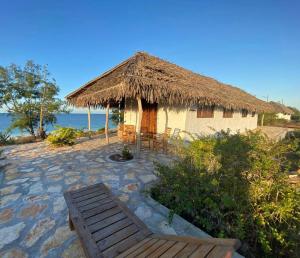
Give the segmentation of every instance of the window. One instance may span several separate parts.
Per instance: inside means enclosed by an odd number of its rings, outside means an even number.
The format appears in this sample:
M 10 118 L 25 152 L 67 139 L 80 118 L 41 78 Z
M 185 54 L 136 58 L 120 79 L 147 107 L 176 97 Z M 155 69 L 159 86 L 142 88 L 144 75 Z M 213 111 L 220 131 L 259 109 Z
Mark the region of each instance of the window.
M 225 109 L 224 107 L 223 112 L 223 118 L 232 118 L 233 116 L 233 110 L 231 109 Z
M 197 118 L 213 118 L 214 116 L 214 107 L 212 106 L 202 106 L 197 109 Z
M 247 117 L 248 113 L 248 111 L 244 109 L 242 111 L 242 117 Z
M 255 117 L 256 113 L 254 112 L 252 112 L 252 117 Z

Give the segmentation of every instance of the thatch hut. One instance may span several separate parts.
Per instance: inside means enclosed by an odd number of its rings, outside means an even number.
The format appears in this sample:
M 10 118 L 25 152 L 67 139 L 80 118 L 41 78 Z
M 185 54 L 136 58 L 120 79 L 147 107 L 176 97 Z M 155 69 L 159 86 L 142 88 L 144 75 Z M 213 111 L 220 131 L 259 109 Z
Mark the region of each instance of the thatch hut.
M 286 106 L 282 104 L 279 102 L 270 101 L 269 103 L 272 107 L 275 113 L 276 113 L 276 117 L 279 119 L 291 120 L 291 117 L 294 113 L 294 111 Z
M 213 79 L 193 72 L 171 63 L 143 52 L 137 52 L 136 54 L 98 77 L 90 81 L 66 97 L 69 103 L 77 107 L 107 107 L 117 106 L 119 102 L 125 103 L 125 124 L 135 125 L 139 134 L 141 127 L 146 127 L 150 131 L 157 133 L 163 132 L 166 127 L 177 128 L 193 133 L 210 133 L 228 128 L 233 131 L 242 131 L 257 128 L 257 113 L 267 111 L 271 109 L 270 105 L 266 102 L 262 101 L 240 89 Z

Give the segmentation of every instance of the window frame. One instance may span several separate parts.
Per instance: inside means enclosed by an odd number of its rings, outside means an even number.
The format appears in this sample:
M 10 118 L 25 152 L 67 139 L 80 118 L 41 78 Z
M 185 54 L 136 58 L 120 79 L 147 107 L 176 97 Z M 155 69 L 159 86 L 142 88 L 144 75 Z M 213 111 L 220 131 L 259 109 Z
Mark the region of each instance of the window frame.
M 233 118 L 233 116 L 234 110 L 232 109 L 223 108 L 223 118 Z
M 241 112 L 242 114 L 242 118 L 247 118 L 248 114 L 248 110 L 244 109 L 243 108 Z
M 197 107 L 197 118 L 214 118 L 214 111 L 215 107 L 213 106 L 199 106 L 201 107 Z

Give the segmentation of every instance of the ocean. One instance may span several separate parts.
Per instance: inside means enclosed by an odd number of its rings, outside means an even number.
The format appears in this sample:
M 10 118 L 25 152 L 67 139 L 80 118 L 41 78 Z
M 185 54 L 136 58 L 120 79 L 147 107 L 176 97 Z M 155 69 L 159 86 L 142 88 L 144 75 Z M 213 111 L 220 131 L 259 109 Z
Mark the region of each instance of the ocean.
M 87 129 L 88 127 L 88 119 L 87 114 L 77 114 L 71 113 L 69 114 L 59 114 L 55 117 L 57 117 L 57 122 L 53 126 L 51 125 L 47 125 L 46 129 L 48 133 L 55 129 L 55 126 L 57 125 L 65 127 L 72 127 L 78 129 Z M 105 114 L 91 114 L 91 128 L 92 130 L 96 130 L 105 126 Z M 0 113 L 0 132 L 4 131 L 9 127 L 11 122 L 11 117 L 7 115 L 9 114 L 4 113 Z M 29 134 L 26 132 L 21 132 L 20 130 L 16 129 L 11 132 L 11 136 L 24 136 Z M 109 123 L 109 128 L 113 128 L 116 127 L 110 120 Z

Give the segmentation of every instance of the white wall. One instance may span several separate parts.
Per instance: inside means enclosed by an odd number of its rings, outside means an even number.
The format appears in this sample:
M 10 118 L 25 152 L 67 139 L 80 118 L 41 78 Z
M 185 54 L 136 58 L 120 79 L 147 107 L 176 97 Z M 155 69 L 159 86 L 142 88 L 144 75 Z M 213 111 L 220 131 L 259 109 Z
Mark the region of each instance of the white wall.
M 172 128 L 172 133 L 175 128 L 179 128 L 182 132 L 184 130 L 193 134 L 205 134 L 203 135 L 213 134 L 216 132 L 223 130 L 227 130 L 229 128 L 232 133 L 235 133 L 239 131 L 242 133 L 246 130 L 251 130 L 257 128 L 257 121 L 258 117 L 257 113 L 253 118 L 250 111 L 247 117 L 242 117 L 241 112 L 235 111 L 232 118 L 223 118 L 223 109 L 215 109 L 214 114 L 214 118 L 197 118 L 197 110 L 195 109 L 186 108 L 182 106 L 172 107 L 168 107 L 164 105 L 159 104 L 157 114 L 157 132 L 160 133 L 164 132 L 165 128 L 168 127 Z M 138 112 L 137 111 L 137 104 L 135 100 L 131 100 L 127 99 L 125 104 L 124 121 L 125 124 L 133 125 L 137 125 Z
M 276 114 L 276 118 L 281 119 L 291 120 L 291 115 L 290 114 L 278 113 Z
M 246 129 L 249 130 L 255 129 L 257 126 L 257 120 L 258 116 L 256 113 L 253 118 L 251 112 L 246 117 L 242 117 L 242 113 L 238 111 L 235 111 L 232 118 L 223 118 L 223 109 L 214 109 L 214 118 L 197 118 L 197 110 L 190 110 L 187 112 L 186 125 L 185 127 L 187 132 L 193 133 L 202 134 L 206 135 L 213 134 L 218 131 L 230 129 L 231 133 L 237 133 L 238 131 L 242 133 L 246 131 Z
M 137 101 L 132 99 L 126 99 L 125 105 L 124 116 L 124 124 L 131 125 L 132 125 L 136 126 L 137 124 L 138 117 L 137 106 Z
M 178 106 L 176 107 L 168 107 L 165 105 L 158 105 L 157 120 L 157 132 L 159 133 L 163 133 L 167 127 L 171 128 L 172 129 L 171 134 L 172 134 L 174 129 L 177 128 L 181 130 L 185 130 L 185 126 L 187 110 L 186 108 Z

